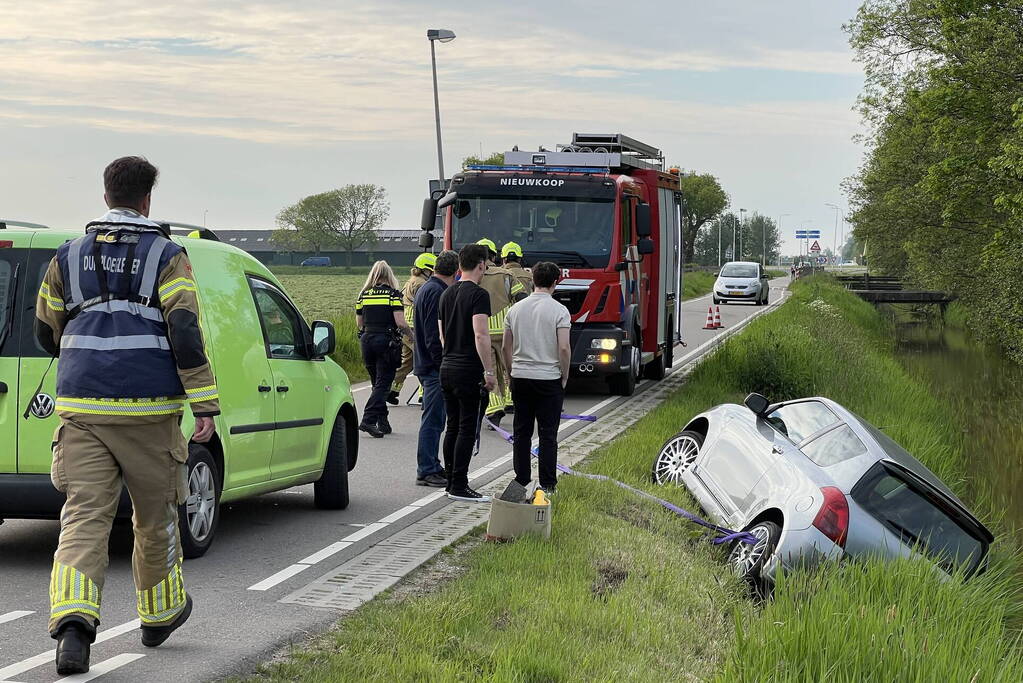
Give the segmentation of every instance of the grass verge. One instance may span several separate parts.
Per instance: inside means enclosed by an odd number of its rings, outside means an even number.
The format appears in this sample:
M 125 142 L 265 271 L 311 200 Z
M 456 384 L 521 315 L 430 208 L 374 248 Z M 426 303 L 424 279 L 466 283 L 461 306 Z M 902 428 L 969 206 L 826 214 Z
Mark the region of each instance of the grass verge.
M 682 296 L 683 300 L 695 298 L 699 297 L 711 292 L 716 278 L 715 274 L 711 272 L 699 271 L 686 272 L 683 277 L 683 287 Z
M 559 486 L 551 541 L 524 539 L 511 544 L 482 546 L 465 554 L 466 573 L 432 594 L 395 603 L 377 599 L 343 621 L 335 630 L 259 673 L 262 680 L 702 680 L 1023 680 L 1023 665 L 1013 624 L 1020 623 L 1020 582 L 1014 545 L 1003 537 L 996 544 L 990 571 L 968 583 L 939 577 L 925 562 L 849 563 L 785 577 L 771 602 L 755 606 L 722 564 L 723 551 L 707 544 L 690 526 L 610 485 L 566 477 Z M 647 488 L 688 507 L 693 504 L 683 489 L 657 488 L 648 483 L 651 462 L 662 442 L 695 414 L 718 402 L 737 401 L 754 389 L 776 399 L 827 394 L 882 427 L 961 493 L 968 465 L 964 441 L 954 416 L 893 358 L 890 331 L 874 309 L 821 277 L 793 284 L 793 297 L 778 311 L 757 321 L 694 370 L 684 388 L 589 460 L 588 468 Z M 985 517 L 985 500 L 971 500 L 975 510 Z

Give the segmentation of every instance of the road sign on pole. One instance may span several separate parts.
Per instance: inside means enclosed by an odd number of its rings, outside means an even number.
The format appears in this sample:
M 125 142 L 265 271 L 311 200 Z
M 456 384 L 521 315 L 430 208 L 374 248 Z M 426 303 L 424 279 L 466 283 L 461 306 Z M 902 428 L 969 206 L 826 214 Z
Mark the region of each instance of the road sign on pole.
M 818 253 L 822 250 L 817 240 L 815 240 L 810 248 L 810 252 Z

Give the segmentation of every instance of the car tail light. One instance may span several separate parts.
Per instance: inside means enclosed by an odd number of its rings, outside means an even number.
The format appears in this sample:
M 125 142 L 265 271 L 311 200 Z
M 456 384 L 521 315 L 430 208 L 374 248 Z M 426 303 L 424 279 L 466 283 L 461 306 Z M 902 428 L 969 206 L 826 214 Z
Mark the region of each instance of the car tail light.
M 824 500 L 813 522 L 813 526 L 838 545 L 844 548 L 848 530 L 849 516 L 848 504 L 844 495 L 837 487 L 821 487 Z
M 13 246 L 13 241 L 11 240 L 0 240 L 0 248 L 12 248 Z

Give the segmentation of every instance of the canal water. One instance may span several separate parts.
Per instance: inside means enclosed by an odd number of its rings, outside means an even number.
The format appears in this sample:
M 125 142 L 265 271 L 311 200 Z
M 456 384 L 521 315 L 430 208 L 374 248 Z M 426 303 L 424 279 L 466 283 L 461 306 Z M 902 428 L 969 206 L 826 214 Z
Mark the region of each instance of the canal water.
M 963 329 L 933 320 L 913 320 L 899 313 L 896 318 L 897 350 L 900 361 L 916 377 L 926 382 L 937 396 L 948 403 L 964 428 L 971 469 L 968 484 L 970 501 L 991 500 L 994 514 L 1002 516 L 1000 530 L 1023 529 L 1023 384 L 1023 367 L 1009 360 L 996 349 L 982 344 Z

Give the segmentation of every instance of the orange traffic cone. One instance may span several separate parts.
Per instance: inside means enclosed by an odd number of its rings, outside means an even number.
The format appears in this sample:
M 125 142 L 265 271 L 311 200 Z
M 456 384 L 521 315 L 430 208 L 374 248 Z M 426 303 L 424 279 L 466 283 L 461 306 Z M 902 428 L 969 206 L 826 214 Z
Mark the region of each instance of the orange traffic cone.
M 720 306 L 717 306 L 715 311 L 714 320 L 714 325 L 715 329 L 721 329 L 724 327 L 721 321 L 720 310 Z
M 708 314 L 706 323 L 703 329 L 708 330 L 712 330 L 717 329 L 715 326 L 712 307 L 708 307 Z

